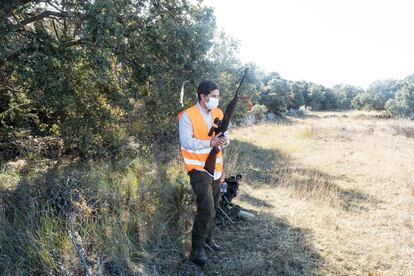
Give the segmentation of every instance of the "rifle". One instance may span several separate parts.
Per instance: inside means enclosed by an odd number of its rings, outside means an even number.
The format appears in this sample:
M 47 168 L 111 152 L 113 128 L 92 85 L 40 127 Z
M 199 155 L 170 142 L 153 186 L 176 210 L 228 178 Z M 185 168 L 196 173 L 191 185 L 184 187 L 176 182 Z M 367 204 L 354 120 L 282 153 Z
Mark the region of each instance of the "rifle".
M 239 95 L 239 90 L 243 82 L 248 70 L 248 67 L 244 71 L 243 76 L 233 98 L 227 106 L 224 113 L 223 120 L 219 120 L 219 118 L 214 118 L 214 123 L 217 127 L 212 126 L 208 134 L 211 137 L 213 133 L 217 134 L 221 132 L 220 137 L 224 136 L 224 132 L 228 130 L 227 129 L 234 114 L 237 102 L 238 102 L 240 94 Z M 210 152 L 208 157 L 205 163 L 204 169 L 212 175 L 214 175 L 214 172 L 217 154 L 221 150 L 217 147 L 213 147 Z

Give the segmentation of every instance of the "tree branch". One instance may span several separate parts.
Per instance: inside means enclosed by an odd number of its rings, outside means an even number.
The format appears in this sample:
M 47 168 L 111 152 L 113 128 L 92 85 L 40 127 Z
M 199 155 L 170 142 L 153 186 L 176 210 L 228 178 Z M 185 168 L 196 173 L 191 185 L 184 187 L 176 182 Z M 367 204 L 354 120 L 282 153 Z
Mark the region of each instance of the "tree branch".
M 9 112 L 21 106 L 27 105 L 30 103 L 24 103 L 14 106 L 11 108 L 1 113 L 0 114 L 1 118 L 2 117 Z
M 2 0 L 1 2 L 9 2 L 7 3 L 0 3 L 0 20 L 6 19 L 8 17 L 16 10 L 29 3 L 38 3 L 41 1 L 37 0 L 22 0 L 6 1 Z
M 55 22 L 55 18 L 52 18 L 52 22 L 54 31 L 56 36 L 56 39 L 59 40 L 59 36 L 57 28 Z
M 23 27 L 26 25 L 42 19 L 48 17 L 52 16 L 59 17 L 63 17 L 64 15 L 64 14 L 60 12 L 52 11 L 46 10 L 48 11 L 45 11 L 32 17 L 26 19 L 11 27 L 12 31 L 13 29 L 14 31 Z
M 77 46 L 82 45 L 83 41 L 80 39 L 72 41 L 71 41 L 63 44 L 64 49 L 65 48 L 73 46 Z

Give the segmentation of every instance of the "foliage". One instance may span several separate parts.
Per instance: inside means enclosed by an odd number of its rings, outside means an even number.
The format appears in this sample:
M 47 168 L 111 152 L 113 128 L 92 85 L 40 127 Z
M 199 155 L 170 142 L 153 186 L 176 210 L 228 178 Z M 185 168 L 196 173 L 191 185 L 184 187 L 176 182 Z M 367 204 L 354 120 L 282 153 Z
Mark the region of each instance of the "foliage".
M 335 94 L 337 98 L 338 103 L 337 101 L 338 107 L 340 109 L 351 109 L 352 107 L 352 100 L 359 94 L 364 93 L 363 89 L 350 85 L 338 84 L 339 85 L 335 85 L 332 89 Z
M 254 105 L 251 111 L 252 113 L 259 114 L 264 114 L 268 112 L 268 108 L 264 105 L 261 105 L 258 104 Z
M 262 121 L 265 119 L 266 115 L 267 111 L 268 113 L 268 108 L 264 105 L 257 104 L 253 106 L 250 112 L 254 117 L 255 121 Z
M 99 0 L 93 1 L 73 0 L 17 1 L 10 0 L 0 2 L 0 114 L 1 139 L 11 141 L 22 135 L 30 135 L 34 137 L 51 136 L 63 138 L 66 152 L 87 159 L 104 156 L 112 156 L 123 148 L 130 137 L 135 137 L 142 152 L 151 155 L 163 153 L 177 142 L 176 116 L 182 108 L 179 104 L 179 91 L 184 81 L 190 81 L 186 84 L 185 107 L 192 105 L 196 99 L 195 91 L 200 79 L 211 79 L 219 84 L 222 99 L 219 106 L 223 109 L 232 98 L 240 80 L 243 65 L 237 57 L 239 42 L 223 33 L 216 31 L 213 9 L 202 6 L 201 2 L 154 0 Z M 282 113 L 291 108 L 296 109 L 303 105 L 311 106 L 313 110 L 346 109 L 353 108 L 383 110 L 388 100 L 387 110 L 393 114 L 406 114 L 411 107 L 409 100 L 409 84 L 400 90 L 400 83 L 395 80 L 375 81 L 367 91 L 348 85 L 337 85 L 330 89 L 319 84 L 303 81 L 288 81 L 275 72 L 266 73 L 255 64 L 249 63 L 250 70 L 241 89 L 243 97 L 234 115 L 234 123 L 241 122 L 253 104 L 265 105 L 270 112 Z M 399 96 L 393 99 L 399 90 Z
M 307 105 L 312 107 L 312 110 L 324 110 L 335 109 L 337 106 L 336 102 L 336 98 L 332 91 L 332 90 L 329 89 L 321 85 L 312 83 L 310 86 L 306 104 Z
M 10 135 L 19 128 L 28 129 L 35 135 L 57 135 L 63 138 L 68 149 L 79 153 L 81 157 L 88 158 L 104 152 L 112 152 L 121 146 L 128 135 L 136 135 L 143 144 L 150 146 L 171 137 L 166 131 L 176 125 L 176 115 L 179 110 L 178 93 L 181 83 L 186 79 L 199 80 L 204 71 L 197 69 L 211 64 L 205 58 L 212 45 L 215 28 L 215 19 L 211 9 L 191 4 L 185 0 L 173 2 L 165 1 L 100 0 L 96 1 L 49 1 L 2 1 L 1 25 L 0 72 L 1 89 L 0 124 Z
M 393 98 L 395 94 L 399 89 L 400 85 L 398 81 L 391 79 L 386 80 L 378 80 L 373 82 L 369 87 L 366 92 L 361 93 L 355 96 L 355 97 L 352 101 L 352 106 L 358 109 L 373 110 L 384 110 L 385 104 L 389 99 Z
M 385 105 L 385 109 L 390 113 L 395 116 L 409 117 L 414 118 L 414 74 L 404 79 L 401 83 L 401 87 L 395 95 L 395 99 L 391 99 L 387 101 Z
M 307 96 L 308 88 L 308 86 L 306 82 L 302 81 L 290 81 L 289 84 L 290 88 L 288 93 L 290 102 L 289 104 L 289 108 L 292 108 L 297 109 L 301 106 L 305 104 L 305 100 Z
M 268 76 L 264 86 L 262 94 L 260 96 L 260 104 L 267 106 L 270 112 L 277 113 L 284 113 L 288 106 L 289 102 L 288 91 L 289 89 L 288 82 L 280 77 L 277 73 L 274 73 Z

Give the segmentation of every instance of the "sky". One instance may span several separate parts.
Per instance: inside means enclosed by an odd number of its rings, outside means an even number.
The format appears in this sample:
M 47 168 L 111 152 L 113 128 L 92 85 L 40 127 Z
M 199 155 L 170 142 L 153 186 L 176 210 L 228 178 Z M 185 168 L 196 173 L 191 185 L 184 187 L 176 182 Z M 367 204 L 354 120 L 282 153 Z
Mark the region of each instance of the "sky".
M 310 81 L 330 87 L 339 83 L 355 85 L 366 89 L 373 81 L 381 79 L 402 79 L 414 73 L 414 0 L 221 0 L 205 0 L 204 5 L 214 7 L 218 29 L 240 41 L 239 58 L 243 63 L 254 62 L 267 72 L 276 71 L 285 79 L 297 81 L 302 80 Z

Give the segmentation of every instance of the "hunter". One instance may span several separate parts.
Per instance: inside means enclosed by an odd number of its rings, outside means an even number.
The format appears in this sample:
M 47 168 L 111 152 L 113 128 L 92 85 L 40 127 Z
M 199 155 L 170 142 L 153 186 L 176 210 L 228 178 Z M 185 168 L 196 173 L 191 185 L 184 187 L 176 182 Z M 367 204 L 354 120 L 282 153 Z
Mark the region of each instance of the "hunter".
M 217 84 L 211 81 L 202 81 L 199 85 L 197 89 L 198 100 L 196 104 L 179 114 L 179 134 L 181 146 L 181 152 L 184 158 L 184 164 L 190 178 L 191 185 L 196 197 L 197 212 L 195 216 L 192 232 L 192 247 L 191 260 L 198 265 L 203 266 L 207 260 L 207 257 L 204 250 L 205 246 L 213 250 L 222 250 L 222 247 L 215 242 L 212 237 L 212 224 L 219 204 L 220 192 L 220 180 L 223 169 L 223 160 L 221 150 L 217 155 L 214 175 L 210 174 L 204 169 L 204 165 L 210 152 L 213 147 L 225 147 L 230 142 L 226 132 L 224 136 L 220 137 L 221 132 L 216 135 L 208 136 L 209 131 L 213 125 L 215 118 L 223 119 L 223 113 L 221 109 L 217 108 L 219 101 L 219 88 Z

